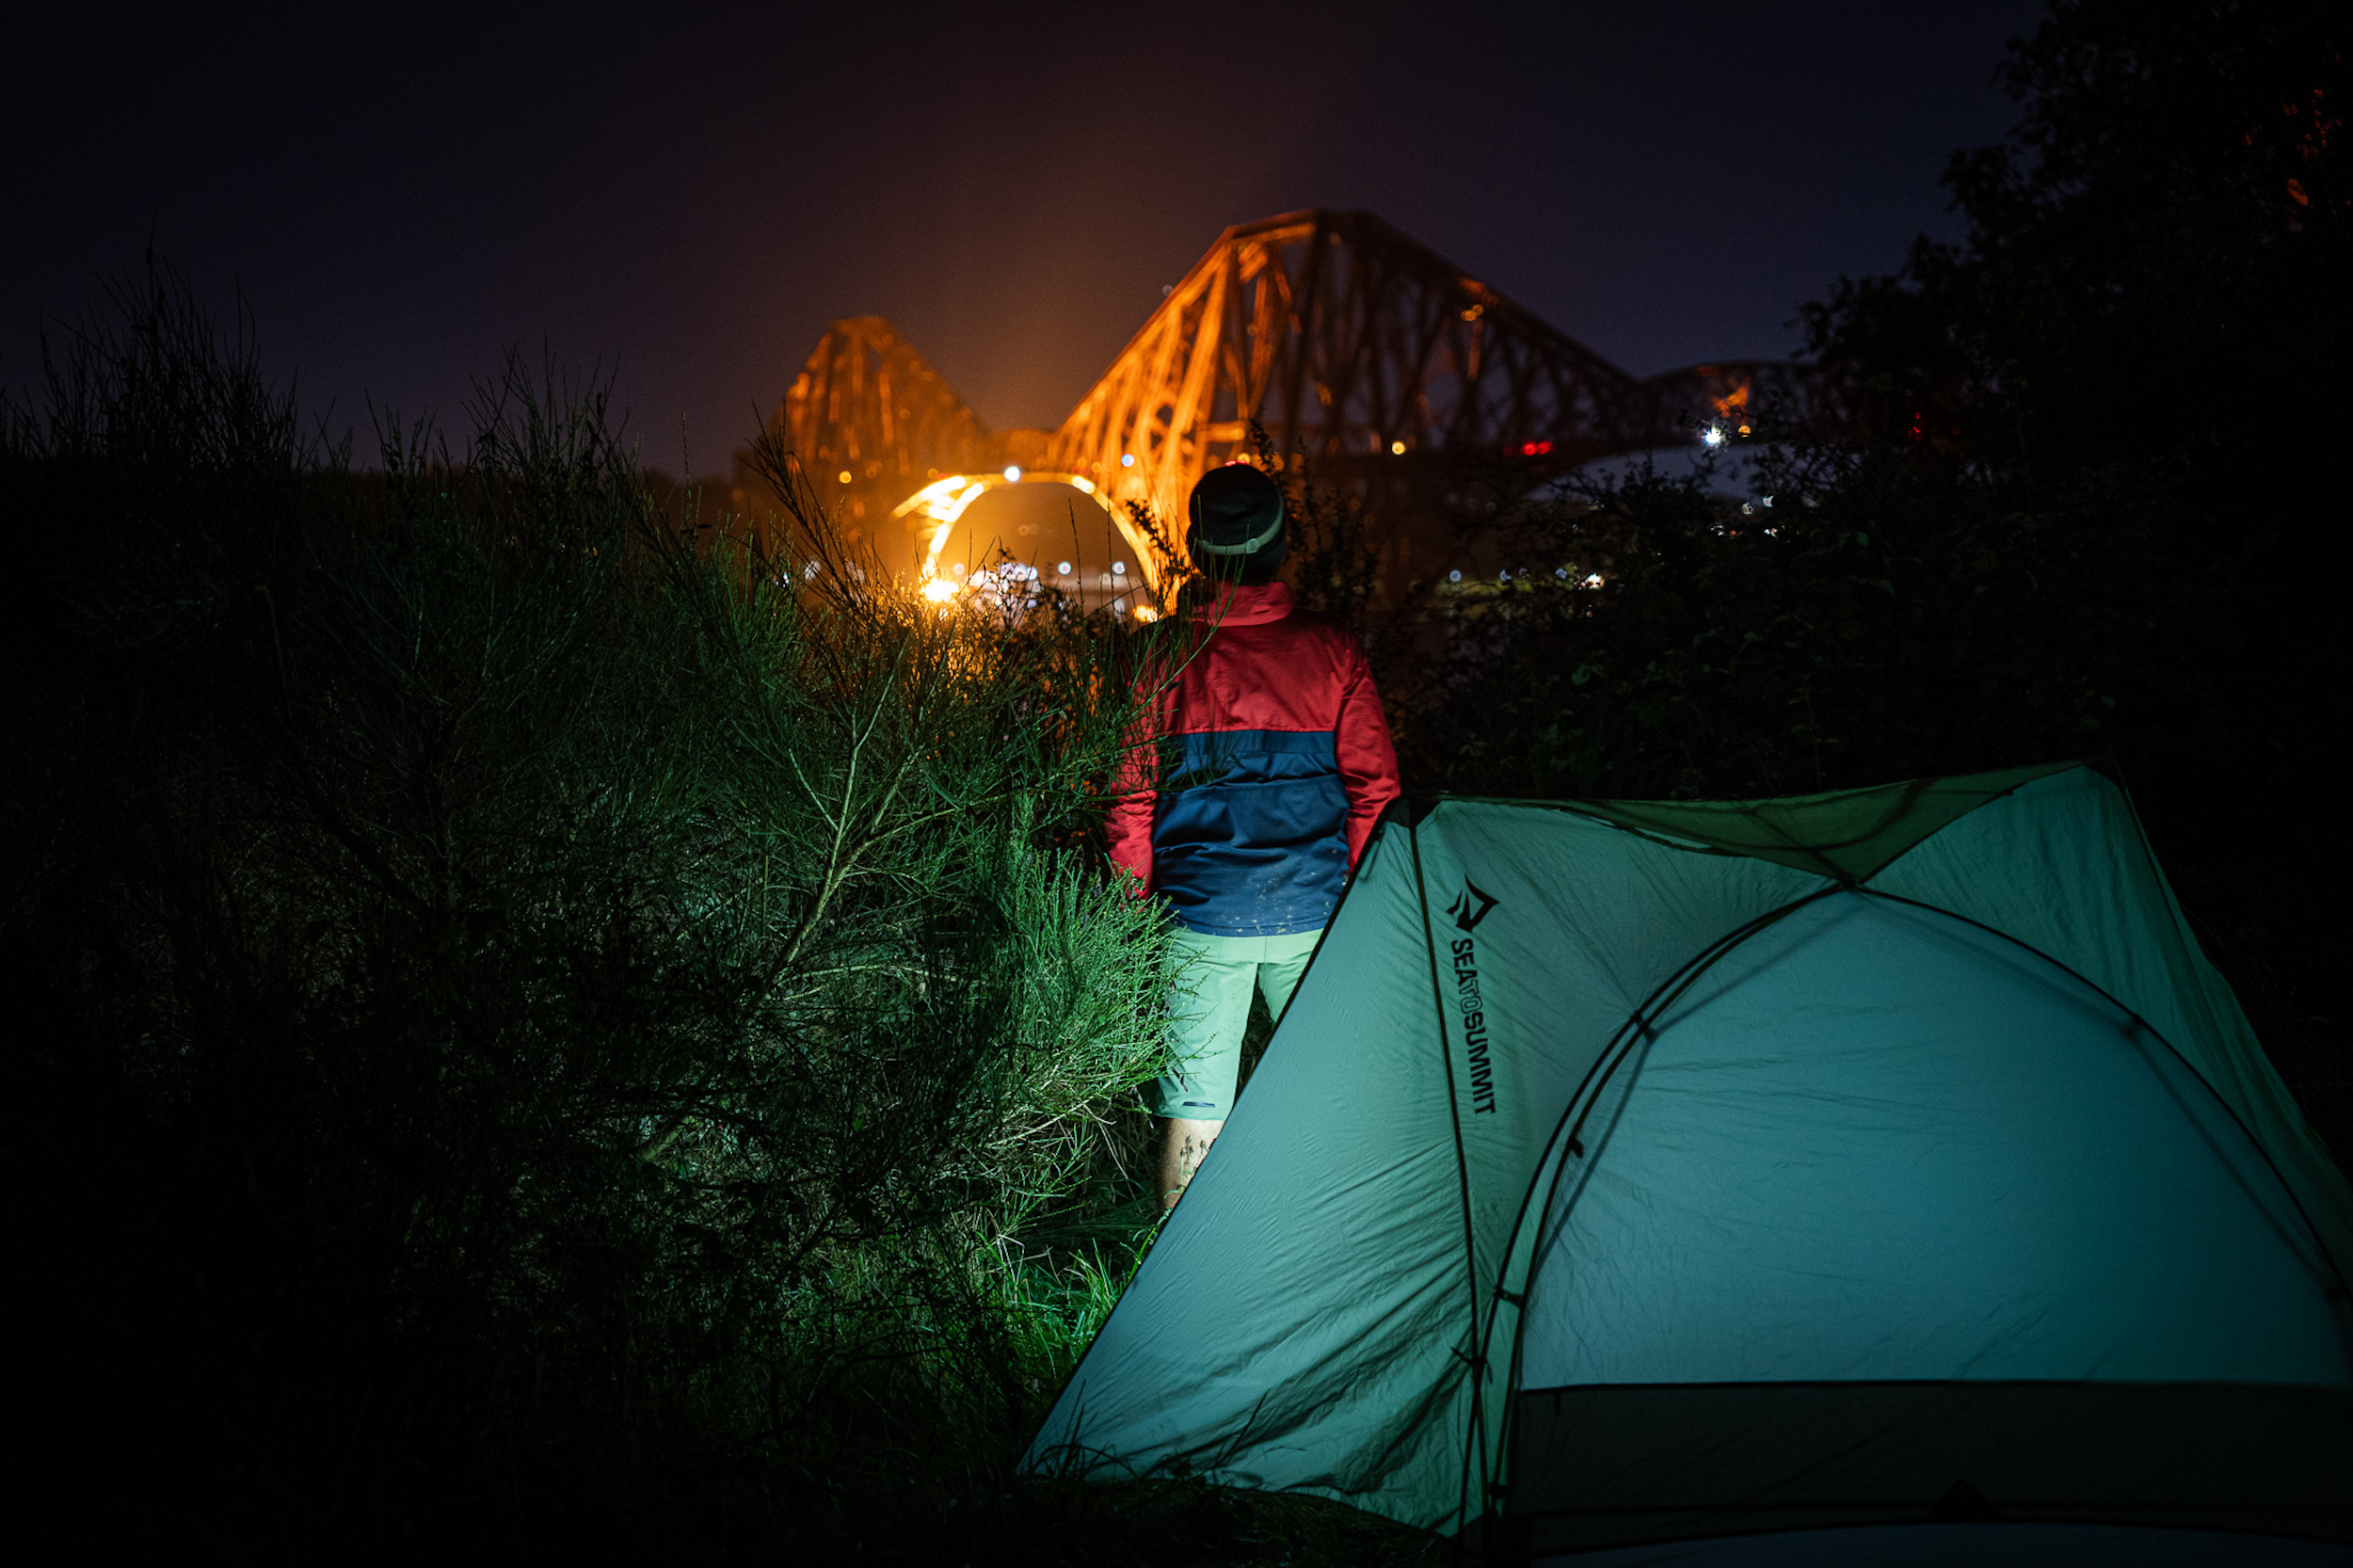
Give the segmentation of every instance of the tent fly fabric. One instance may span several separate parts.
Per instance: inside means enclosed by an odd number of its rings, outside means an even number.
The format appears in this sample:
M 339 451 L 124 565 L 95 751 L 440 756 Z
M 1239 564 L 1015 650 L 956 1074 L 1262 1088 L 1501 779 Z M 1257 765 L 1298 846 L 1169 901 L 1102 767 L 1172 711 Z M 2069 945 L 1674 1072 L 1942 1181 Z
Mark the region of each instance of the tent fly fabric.
M 1771 802 L 1526 804 L 1448 798 L 1384 824 L 1226 1128 L 1032 1444 L 1030 1469 L 1110 1479 L 1190 1474 L 1230 1485 L 1316 1493 L 1516 1557 L 1777 1532 L 1976 1519 L 2353 1539 L 2353 1196 L 2271 1069 L 2228 988 L 2200 952 L 2123 793 L 2090 767 L 2070 764 Z

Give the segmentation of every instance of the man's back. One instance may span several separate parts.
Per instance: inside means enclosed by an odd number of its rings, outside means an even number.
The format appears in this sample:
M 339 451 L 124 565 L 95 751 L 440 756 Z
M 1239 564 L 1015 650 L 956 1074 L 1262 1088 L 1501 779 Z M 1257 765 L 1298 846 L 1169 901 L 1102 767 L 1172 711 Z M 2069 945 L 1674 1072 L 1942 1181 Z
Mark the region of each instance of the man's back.
M 1109 825 L 1112 856 L 1150 883 L 1188 929 L 1221 936 L 1270 936 L 1313 931 L 1324 924 L 1376 821 L 1399 790 L 1393 751 L 1363 650 L 1349 633 L 1294 609 L 1288 586 L 1273 584 L 1219 586 L 1192 627 L 1203 636 L 1158 702 L 1151 721 L 1159 745 L 1136 758 L 1128 781 L 1139 789 L 1114 809 Z

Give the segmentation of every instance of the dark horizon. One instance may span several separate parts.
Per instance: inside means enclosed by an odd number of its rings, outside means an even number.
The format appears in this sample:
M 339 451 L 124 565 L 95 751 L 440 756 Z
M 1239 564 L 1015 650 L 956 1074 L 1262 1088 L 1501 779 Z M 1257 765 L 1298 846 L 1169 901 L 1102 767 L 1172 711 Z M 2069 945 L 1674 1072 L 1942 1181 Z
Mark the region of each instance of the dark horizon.
M 1925 15 L 1841 4 L 1794 19 L 1706 6 L 1638 21 L 1590 7 L 1537 16 L 1495 8 L 1440 25 L 1406 7 L 1321 8 L 1272 20 L 1204 14 L 1180 37 L 1062 7 L 994 32 L 946 8 L 910 7 L 885 23 L 723 8 L 649 38 L 618 9 L 583 15 L 557 33 L 516 13 L 429 12 L 390 40 L 338 19 L 303 31 L 192 17 L 47 16 L 12 57 L 10 210 L 36 216 L 0 271 L 0 384 L 35 381 L 40 313 L 72 319 L 152 244 L 225 316 L 241 290 L 270 371 L 296 377 L 305 409 L 364 427 L 365 403 L 456 421 L 471 386 L 514 347 L 616 374 L 616 401 L 653 466 L 715 473 L 776 404 L 831 319 L 887 315 L 992 428 L 1054 425 L 1225 228 L 1305 206 L 1368 208 L 1637 376 L 1713 359 L 1787 357 L 1798 307 L 1847 276 L 1893 268 L 1914 233 L 1953 232 L 1936 179 L 1953 150 L 1998 140 L 2012 116 L 1993 80 L 2006 40 L 2033 27 L 2039 6 L 1988 2 Z

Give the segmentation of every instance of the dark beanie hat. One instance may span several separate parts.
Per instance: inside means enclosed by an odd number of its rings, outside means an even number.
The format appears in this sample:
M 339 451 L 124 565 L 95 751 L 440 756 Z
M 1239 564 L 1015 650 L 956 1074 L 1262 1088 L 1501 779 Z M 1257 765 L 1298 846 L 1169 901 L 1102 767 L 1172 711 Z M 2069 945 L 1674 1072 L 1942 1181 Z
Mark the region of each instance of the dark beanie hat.
M 1193 488 L 1189 509 L 1188 550 L 1195 556 L 1246 557 L 1263 561 L 1279 560 L 1283 552 L 1285 510 L 1280 488 L 1257 468 L 1237 463 L 1209 470 Z

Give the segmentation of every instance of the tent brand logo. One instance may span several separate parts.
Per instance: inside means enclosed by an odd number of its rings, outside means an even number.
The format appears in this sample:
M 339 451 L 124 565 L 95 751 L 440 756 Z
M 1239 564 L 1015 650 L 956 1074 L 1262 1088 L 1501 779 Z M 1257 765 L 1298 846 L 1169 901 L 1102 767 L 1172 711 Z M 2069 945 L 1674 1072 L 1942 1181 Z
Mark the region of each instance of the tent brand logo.
M 1466 935 L 1449 944 L 1457 986 L 1456 1000 L 1468 1058 L 1468 1077 L 1476 1114 L 1497 1112 L 1491 1056 L 1474 938 Z M 1466 931 L 1485 915 L 1497 901 L 1485 894 L 1478 895 L 1486 902 L 1479 905 L 1475 914 L 1464 915 L 1468 900 L 1461 901 L 1455 910 L 1458 924 Z
M 1479 888 L 1465 878 L 1465 890 L 1449 908 L 1448 912 L 1455 917 L 1458 927 L 1465 933 L 1472 932 L 1498 902 L 1497 898 Z

